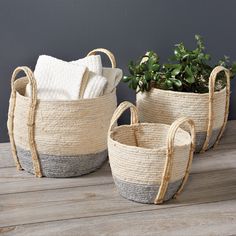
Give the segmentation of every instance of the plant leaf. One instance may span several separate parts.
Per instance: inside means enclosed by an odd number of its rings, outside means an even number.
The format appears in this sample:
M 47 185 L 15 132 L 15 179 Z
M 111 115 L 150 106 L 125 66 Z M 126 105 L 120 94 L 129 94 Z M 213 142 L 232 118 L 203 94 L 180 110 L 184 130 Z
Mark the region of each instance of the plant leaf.
M 171 75 L 174 77 L 180 73 L 181 71 L 181 65 L 176 65 L 175 69 L 171 71 Z
M 190 67 L 188 66 L 185 67 L 186 76 L 185 80 L 189 83 L 191 84 L 195 82 L 195 79 L 192 71 Z
M 166 79 L 165 84 L 167 88 L 167 89 L 172 90 L 173 88 L 173 83 L 170 79 Z
M 129 82 L 132 78 L 128 76 L 123 76 L 123 82 Z
M 183 85 L 182 84 L 181 80 L 175 79 L 172 80 L 174 85 L 175 86 L 179 88 Z

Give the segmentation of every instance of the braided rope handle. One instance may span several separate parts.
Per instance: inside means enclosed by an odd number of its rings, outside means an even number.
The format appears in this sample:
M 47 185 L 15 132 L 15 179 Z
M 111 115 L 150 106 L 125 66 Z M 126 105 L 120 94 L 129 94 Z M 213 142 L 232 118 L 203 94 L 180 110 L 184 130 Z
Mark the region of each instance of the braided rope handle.
M 212 71 L 210 75 L 209 82 L 209 107 L 208 124 L 207 133 L 205 141 L 202 149 L 201 152 L 205 152 L 208 147 L 210 138 L 212 133 L 213 124 L 214 114 L 213 109 L 213 105 L 215 90 L 214 92 L 216 79 L 218 73 L 222 71 L 224 71 L 224 72 L 226 76 L 226 100 L 224 118 L 223 124 L 222 126 L 216 141 L 214 145 L 214 147 L 218 144 L 226 126 L 228 117 L 229 109 L 230 89 L 230 74 L 229 70 L 222 66 L 216 66 Z
M 95 49 L 91 51 L 87 54 L 87 56 L 94 55 L 98 54 L 97 53 L 97 52 L 101 52 L 107 55 L 111 63 L 112 67 L 112 68 L 116 68 L 116 62 L 114 54 L 110 51 L 106 49 L 102 48 L 99 48 Z
M 15 162 L 18 170 L 22 169 L 18 159 L 14 137 L 14 115 L 16 103 L 16 91 L 14 83 L 16 81 L 17 77 L 18 74 L 23 71 L 25 74 L 29 82 L 31 90 L 31 101 L 29 109 L 27 127 L 28 125 L 28 132 L 30 151 L 31 153 L 34 170 L 37 177 L 42 177 L 41 168 L 36 148 L 35 139 L 34 140 L 35 134 L 34 135 L 35 127 L 35 118 L 37 102 L 37 87 L 33 72 L 28 67 L 24 66 L 20 67 L 17 67 L 14 71 L 12 75 L 11 82 L 11 94 L 9 111 L 8 116 L 8 127 L 13 156 Z
M 139 123 L 138 122 L 138 112 L 136 107 L 131 103 L 127 101 L 124 101 L 118 106 L 113 115 L 111 119 L 111 120 L 108 133 L 109 135 L 115 125 L 117 121 L 123 113 L 125 110 L 130 109 L 131 113 L 130 123 L 133 124 Z
M 182 191 L 185 184 L 188 178 L 192 162 L 194 149 L 195 147 L 195 127 L 194 123 L 191 119 L 186 117 L 182 117 L 173 122 L 169 129 L 167 137 L 167 152 L 165 165 L 161 183 L 158 193 L 154 202 L 155 204 L 159 204 L 163 202 L 171 176 L 171 173 L 173 165 L 173 164 L 174 142 L 177 131 L 180 127 L 181 124 L 187 123 L 189 126 L 191 137 L 191 144 L 190 148 L 189 157 L 183 180 L 179 189 L 175 195 L 174 197 L 176 196 Z

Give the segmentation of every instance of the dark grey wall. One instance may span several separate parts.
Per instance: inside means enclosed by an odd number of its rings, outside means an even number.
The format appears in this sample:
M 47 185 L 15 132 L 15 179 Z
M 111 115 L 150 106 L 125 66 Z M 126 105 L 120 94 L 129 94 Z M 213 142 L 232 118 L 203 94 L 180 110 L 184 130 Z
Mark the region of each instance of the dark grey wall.
M 216 61 L 225 54 L 236 60 L 236 33 L 235 29 L 236 15 L 236 0 L 196 0 L 161 0 L 49 0 L 34 1 L 30 0 L 0 0 L 0 119 L 0 142 L 8 141 L 6 125 L 8 105 L 10 90 L 10 76 L 15 67 L 21 65 L 28 65 L 33 69 L 39 54 L 48 54 L 66 60 L 71 60 L 83 56 L 92 49 L 98 47 L 104 47 L 113 51 L 117 58 L 118 66 L 127 72 L 126 65 L 130 59 L 135 59 L 149 49 L 156 50 L 164 61 L 171 54 L 175 43 L 183 41 L 190 47 L 194 46 L 193 34 L 201 34 L 205 39 L 208 50 Z M 134 101 L 134 92 L 129 90 L 126 84 L 121 83 L 118 89 L 118 95 L 119 101 L 126 100 Z M 236 78 L 232 83 L 232 94 L 230 114 L 230 119 L 236 119 Z

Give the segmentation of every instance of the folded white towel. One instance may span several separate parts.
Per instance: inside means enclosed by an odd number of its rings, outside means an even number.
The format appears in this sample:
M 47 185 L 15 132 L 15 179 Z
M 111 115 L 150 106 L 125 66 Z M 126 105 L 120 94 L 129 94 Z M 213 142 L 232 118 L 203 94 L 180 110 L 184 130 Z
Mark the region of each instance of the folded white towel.
M 89 71 L 94 73 L 98 75 L 102 75 L 102 65 L 101 56 L 99 55 L 90 55 L 92 56 L 88 56 L 84 58 L 73 61 L 71 61 L 72 64 L 81 66 L 82 65 L 88 67 Z
M 107 79 L 104 77 L 100 75 L 98 75 L 92 72 L 89 72 L 89 79 L 85 90 L 83 96 L 83 98 L 93 98 L 101 96 L 104 94 L 104 90 L 106 87 L 107 83 Z
M 109 68 L 103 67 L 102 71 L 102 75 L 106 78 L 107 78 L 107 85 L 104 91 L 104 94 L 107 94 L 112 92 L 117 86 L 121 80 L 123 75 L 123 73 L 121 69 L 117 68 Z
M 107 84 L 107 80 L 106 78 L 102 76 L 102 65 L 101 56 L 99 55 L 92 55 L 81 59 L 79 59 L 75 61 L 71 61 L 72 64 L 80 66 L 82 65 L 86 66 L 89 70 L 89 76 L 87 86 L 84 92 L 83 98 L 93 98 L 98 97 L 103 95 L 104 91 L 105 88 Z
M 38 60 L 34 72 L 37 84 L 38 94 L 38 99 L 55 100 L 76 100 L 80 98 L 93 98 L 101 96 L 105 94 L 111 93 L 121 80 L 122 76 L 122 70 L 115 68 L 103 68 L 100 55 L 94 55 L 90 56 L 71 62 L 67 62 L 54 58 L 50 56 L 41 55 Z M 28 84 L 26 90 L 26 96 L 30 96 L 30 89 Z
M 80 98 L 80 91 L 83 78 L 86 85 L 87 73 L 86 74 L 87 67 L 82 65 L 78 66 L 71 63 L 65 62 L 61 60 L 54 58 L 50 56 L 43 55 L 38 58 L 34 73 L 37 84 L 38 96 L 39 99 L 50 100 L 76 100 Z M 27 84 L 26 91 L 26 96 L 30 96 L 30 88 Z

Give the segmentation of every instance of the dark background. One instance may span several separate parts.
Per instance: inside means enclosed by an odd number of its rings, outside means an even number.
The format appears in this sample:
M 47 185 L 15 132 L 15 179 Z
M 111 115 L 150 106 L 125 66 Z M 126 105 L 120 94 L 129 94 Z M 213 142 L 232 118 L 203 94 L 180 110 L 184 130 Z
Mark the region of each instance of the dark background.
M 14 68 L 21 65 L 28 65 L 33 69 L 39 54 L 48 54 L 68 61 L 82 57 L 93 48 L 102 47 L 109 49 L 115 54 L 118 66 L 127 74 L 127 64 L 129 60 L 138 58 L 149 49 L 156 51 L 163 61 L 172 53 L 174 44 L 183 41 L 190 48 L 195 47 L 194 35 L 199 34 L 204 37 L 207 50 L 212 56 L 214 65 L 224 54 L 230 56 L 232 60 L 236 60 L 236 34 L 235 30 L 236 14 L 236 1 L 232 0 L 174 0 L 76 0 L 4 0 L 0 0 L 0 119 L 0 142 L 8 141 L 6 124 L 10 86 L 10 77 Z M 118 96 L 119 102 L 125 100 L 135 101 L 135 93 L 127 88 L 127 84 L 121 83 L 118 88 Z M 230 119 L 236 119 L 236 78 L 232 83 L 232 91 L 230 113 Z M 127 121 L 127 116 L 122 121 Z

